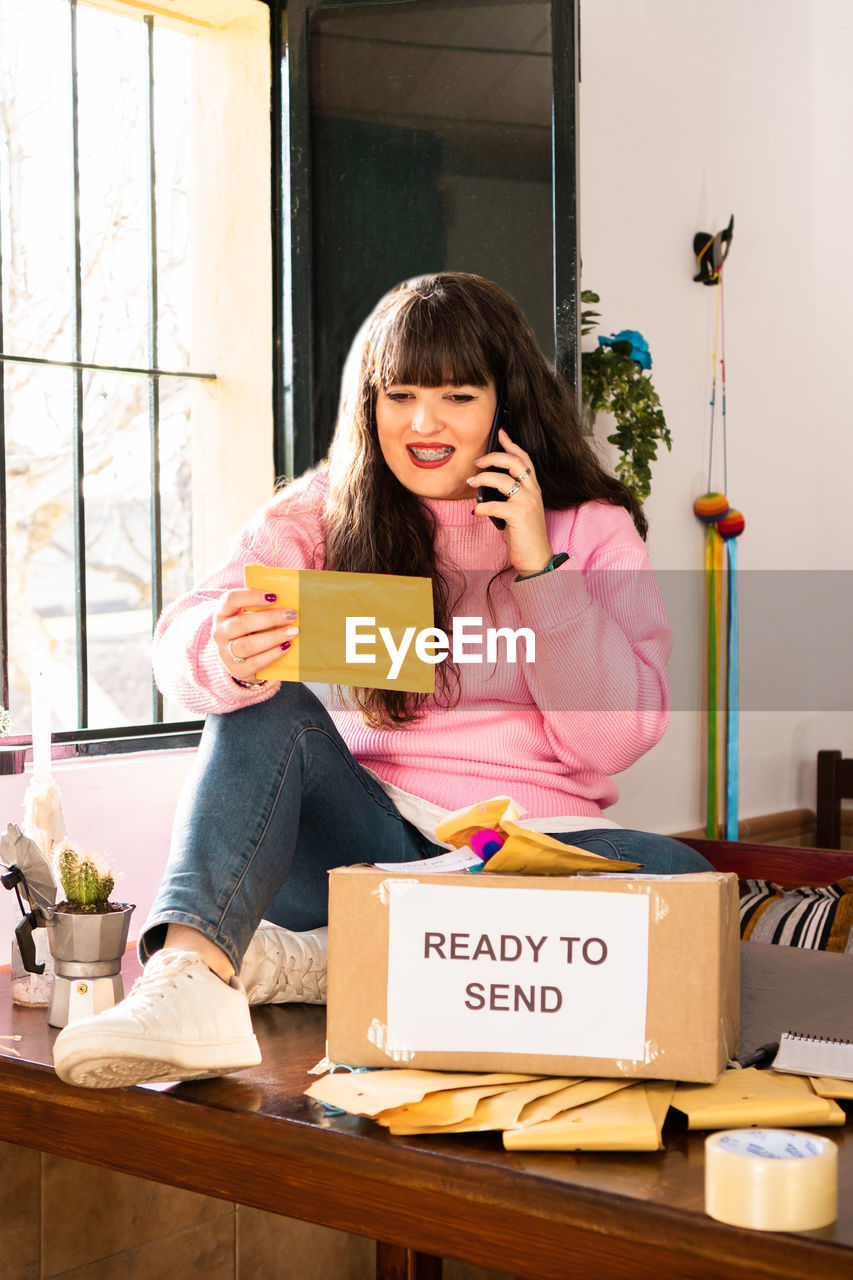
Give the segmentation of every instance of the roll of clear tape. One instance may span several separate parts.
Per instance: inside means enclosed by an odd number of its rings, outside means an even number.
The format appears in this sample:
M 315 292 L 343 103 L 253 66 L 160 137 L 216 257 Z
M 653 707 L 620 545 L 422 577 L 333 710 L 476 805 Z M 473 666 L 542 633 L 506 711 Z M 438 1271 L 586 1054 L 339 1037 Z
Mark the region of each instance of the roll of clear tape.
M 796 1231 L 816 1229 L 833 1223 L 837 1216 L 837 1145 L 830 1140 L 811 1133 L 756 1128 L 724 1131 L 708 1135 L 705 1145 L 705 1208 L 709 1215 L 727 1224 L 761 1230 Z

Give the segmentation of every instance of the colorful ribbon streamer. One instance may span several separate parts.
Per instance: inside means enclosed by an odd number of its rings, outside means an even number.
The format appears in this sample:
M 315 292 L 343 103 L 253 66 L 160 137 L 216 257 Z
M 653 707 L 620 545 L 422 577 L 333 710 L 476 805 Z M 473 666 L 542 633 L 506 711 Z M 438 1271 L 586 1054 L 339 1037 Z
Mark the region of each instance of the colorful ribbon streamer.
M 725 824 L 724 839 L 729 840 L 738 840 L 739 776 L 738 708 L 739 694 L 737 560 L 737 542 L 735 537 L 726 538 L 727 564 L 726 689 Z
M 706 575 L 708 632 L 707 637 L 707 783 L 706 834 L 710 840 L 718 837 L 717 804 L 718 780 L 717 771 L 718 749 L 718 725 L 717 702 L 718 674 L 718 645 L 716 561 L 715 544 L 721 542 L 712 524 L 708 526 L 706 541 Z
M 707 631 L 707 756 L 706 833 L 709 838 L 738 839 L 739 768 L 738 757 L 739 682 L 737 552 L 736 540 L 746 524 L 740 512 L 730 508 L 723 518 L 709 523 L 708 508 L 720 503 L 721 495 L 713 494 L 696 501 L 695 508 L 707 525 L 705 556 Z M 722 793 L 722 820 L 719 812 Z

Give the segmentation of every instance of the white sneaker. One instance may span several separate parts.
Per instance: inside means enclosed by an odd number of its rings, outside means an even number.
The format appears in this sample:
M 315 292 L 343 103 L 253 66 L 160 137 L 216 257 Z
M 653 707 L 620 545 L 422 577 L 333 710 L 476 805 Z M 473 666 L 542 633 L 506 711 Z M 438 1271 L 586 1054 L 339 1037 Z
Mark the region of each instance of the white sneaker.
M 206 963 L 194 953 L 164 948 L 153 956 L 125 999 L 113 1008 L 70 1024 L 61 1031 L 54 1044 L 54 1063 L 58 1076 L 69 1084 L 99 1088 L 125 1086 L 156 1081 L 186 1080 L 216 1076 L 260 1064 L 262 1056 L 252 1028 L 250 1011 L 242 984 L 234 977 L 229 986 L 209 969 Z
M 240 979 L 246 990 L 250 1005 L 294 1002 L 326 1004 L 328 941 L 328 927 L 306 932 L 293 932 L 267 921 L 262 921 L 245 954 L 240 972 Z

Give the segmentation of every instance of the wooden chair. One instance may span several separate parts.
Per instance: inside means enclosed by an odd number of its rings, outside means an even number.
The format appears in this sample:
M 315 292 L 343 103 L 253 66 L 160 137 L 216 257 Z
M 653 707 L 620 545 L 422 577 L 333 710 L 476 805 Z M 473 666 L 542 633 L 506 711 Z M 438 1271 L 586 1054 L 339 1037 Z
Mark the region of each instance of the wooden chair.
M 841 801 L 845 798 L 853 799 L 853 758 L 842 758 L 841 750 L 822 750 L 817 753 L 817 799 L 816 810 L 817 816 L 816 845 L 820 848 L 841 849 Z

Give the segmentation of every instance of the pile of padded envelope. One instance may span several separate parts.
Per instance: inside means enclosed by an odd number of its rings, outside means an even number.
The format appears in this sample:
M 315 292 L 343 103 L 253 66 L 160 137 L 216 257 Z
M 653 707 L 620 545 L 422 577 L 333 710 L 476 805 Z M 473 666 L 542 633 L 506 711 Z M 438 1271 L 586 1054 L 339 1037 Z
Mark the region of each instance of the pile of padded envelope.
M 853 1082 L 795 1076 L 753 1068 L 727 1070 L 715 1085 L 693 1085 L 623 1079 L 583 1079 L 540 1077 L 507 1073 L 462 1073 L 388 1068 L 364 1071 L 334 1070 L 311 1085 L 305 1093 L 327 1108 L 370 1119 L 397 1135 L 501 1132 L 504 1148 L 515 1150 L 653 1151 L 663 1147 L 662 1128 L 670 1107 L 684 1114 L 690 1129 L 708 1130 L 755 1125 L 819 1127 L 844 1124 L 847 1116 L 834 1098 L 853 1098 Z

